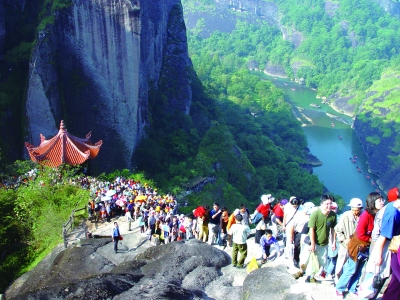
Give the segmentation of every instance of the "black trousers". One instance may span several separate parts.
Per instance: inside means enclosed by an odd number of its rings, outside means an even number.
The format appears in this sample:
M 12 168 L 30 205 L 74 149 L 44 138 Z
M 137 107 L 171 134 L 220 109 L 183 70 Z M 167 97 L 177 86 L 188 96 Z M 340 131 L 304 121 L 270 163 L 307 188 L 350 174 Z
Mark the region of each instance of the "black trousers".
M 114 238 L 114 251 L 117 252 L 118 248 L 118 244 L 119 238 L 120 237 L 116 236 Z

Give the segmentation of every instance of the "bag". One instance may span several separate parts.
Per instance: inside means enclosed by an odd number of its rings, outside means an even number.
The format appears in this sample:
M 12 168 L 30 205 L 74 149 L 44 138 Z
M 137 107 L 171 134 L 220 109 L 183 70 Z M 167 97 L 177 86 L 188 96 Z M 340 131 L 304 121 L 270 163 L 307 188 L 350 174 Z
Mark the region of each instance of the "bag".
M 249 263 L 246 268 L 247 272 L 248 273 L 249 273 L 259 268 L 258 264 L 255 257 L 253 257 Z
M 119 240 L 123 240 L 123 237 L 121 236 L 119 236 Z
M 373 288 L 373 284 L 374 278 L 373 276 L 365 281 L 360 285 L 358 290 L 358 294 L 360 297 L 370 299 L 374 297 L 377 291 L 377 290 Z
M 256 224 L 262 220 L 263 216 L 262 214 L 258 212 L 257 214 L 253 215 L 252 220 L 252 224 Z
M 400 246 L 400 235 L 396 235 L 398 236 L 393 236 L 388 247 L 388 250 L 392 252 L 393 253 L 397 253 Z
M 319 264 L 318 259 L 315 253 L 311 251 L 307 265 L 306 271 L 306 275 L 308 276 L 312 276 L 318 273 L 320 267 Z

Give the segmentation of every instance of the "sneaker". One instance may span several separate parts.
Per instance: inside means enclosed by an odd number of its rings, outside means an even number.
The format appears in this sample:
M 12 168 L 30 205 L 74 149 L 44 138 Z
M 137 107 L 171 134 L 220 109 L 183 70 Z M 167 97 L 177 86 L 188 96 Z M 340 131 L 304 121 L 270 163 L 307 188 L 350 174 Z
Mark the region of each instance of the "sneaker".
M 328 275 L 326 275 L 325 280 L 328 281 L 333 281 L 334 279 L 332 275 L 330 274 Z
M 301 271 L 300 271 L 296 272 L 296 273 L 292 275 L 295 279 L 298 279 L 303 276 L 303 272 Z
M 343 293 L 338 291 L 337 289 L 336 291 L 336 295 L 338 298 L 343 299 Z
M 235 264 L 231 265 L 235 268 L 238 266 Z
M 314 278 L 318 281 L 325 281 L 326 280 L 324 276 L 320 275 L 315 275 Z
M 267 261 L 267 259 L 262 259 L 261 264 L 265 264 Z

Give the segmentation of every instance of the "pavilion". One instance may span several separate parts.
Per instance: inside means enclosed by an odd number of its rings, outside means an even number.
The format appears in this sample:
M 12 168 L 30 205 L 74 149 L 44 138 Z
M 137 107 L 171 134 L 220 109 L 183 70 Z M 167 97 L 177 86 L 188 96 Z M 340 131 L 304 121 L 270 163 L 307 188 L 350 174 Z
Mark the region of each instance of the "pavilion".
M 82 164 L 89 159 L 94 159 L 98 154 L 103 141 L 101 140 L 93 145 L 91 142 L 91 132 L 88 133 L 85 138 L 79 138 L 68 133 L 63 120 L 61 120 L 59 132 L 53 138 L 46 140 L 44 136 L 40 134 L 41 141 L 39 146 L 36 147 L 26 142 L 25 145 L 31 158 L 31 160 L 45 166 L 53 167 L 57 167 L 63 164 L 67 164 L 73 166 Z

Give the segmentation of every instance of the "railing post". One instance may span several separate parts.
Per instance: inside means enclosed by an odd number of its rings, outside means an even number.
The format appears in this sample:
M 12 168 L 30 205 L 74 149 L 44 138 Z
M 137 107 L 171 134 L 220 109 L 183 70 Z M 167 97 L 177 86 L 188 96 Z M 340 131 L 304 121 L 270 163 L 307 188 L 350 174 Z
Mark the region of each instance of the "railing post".
M 63 230 L 62 231 L 64 243 L 64 247 L 67 248 L 67 244 L 66 235 L 65 225 L 63 225 Z

